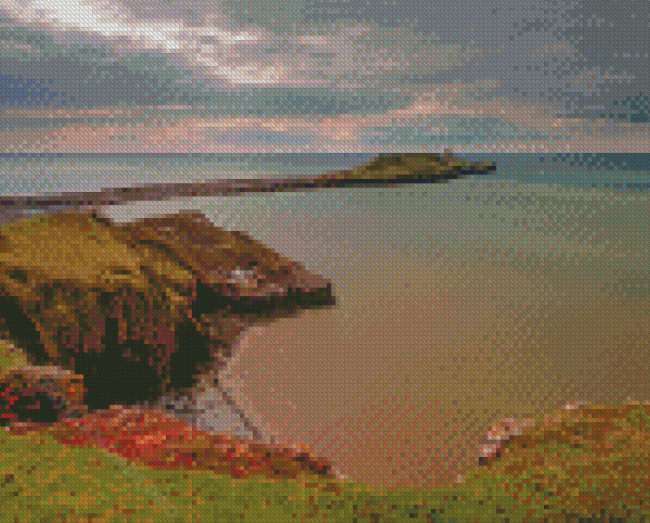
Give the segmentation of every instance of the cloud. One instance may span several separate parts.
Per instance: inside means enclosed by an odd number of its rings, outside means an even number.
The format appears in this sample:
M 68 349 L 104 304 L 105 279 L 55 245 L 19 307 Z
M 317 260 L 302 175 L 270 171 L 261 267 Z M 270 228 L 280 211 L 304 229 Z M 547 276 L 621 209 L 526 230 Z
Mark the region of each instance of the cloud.
M 630 95 L 650 90 L 643 82 L 650 45 L 647 7 L 629 0 L 617 8 L 575 0 L 557 5 L 549 1 L 473 3 L 444 1 L 434 4 L 405 1 L 392 8 L 372 2 L 340 3 L 340 14 L 313 0 L 293 0 L 274 5 L 231 3 L 189 3 L 178 0 L 156 0 L 152 2 L 84 0 L 5 0 L 0 7 L 0 152 L 378 152 L 400 150 L 440 151 L 449 144 L 459 151 L 571 150 L 621 150 L 646 152 L 647 128 L 643 119 L 614 122 L 598 116 L 612 114 L 611 106 Z M 626 28 L 637 40 L 620 39 L 622 11 Z

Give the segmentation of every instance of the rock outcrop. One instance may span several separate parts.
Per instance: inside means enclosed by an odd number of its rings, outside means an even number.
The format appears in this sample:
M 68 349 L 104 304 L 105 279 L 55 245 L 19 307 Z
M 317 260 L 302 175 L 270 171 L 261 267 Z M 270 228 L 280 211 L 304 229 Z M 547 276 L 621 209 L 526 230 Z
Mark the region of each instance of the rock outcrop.
M 250 324 L 291 315 L 301 309 L 334 304 L 330 283 L 243 234 L 221 230 L 196 213 L 150 219 L 120 227 L 92 211 L 60 213 L 17 222 L 4 231 L 0 241 L 0 307 L 3 311 L 0 327 L 1 334 L 24 350 L 33 365 L 54 365 L 84 376 L 85 401 L 90 410 L 155 401 L 164 393 L 189 390 L 212 361 L 217 371 L 227 362 L 234 341 Z
M 502 456 L 503 450 L 510 440 L 516 437 L 522 436 L 525 428 L 532 428 L 537 425 L 533 420 L 529 418 L 519 421 L 515 418 L 504 418 L 499 422 L 489 427 L 484 435 L 484 442 L 481 446 L 480 450 L 479 461 L 480 465 L 487 465 L 493 462 Z M 575 410 L 585 403 L 575 401 L 571 401 L 563 406 L 563 410 Z
M 58 367 L 23 366 L 0 373 L 0 420 L 4 426 L 13 423 L 23 423 L 22 427 L 29 427 L 48 426 L 53 423 L 69 418 L 78 418 L 87 414 L 88 410 L 83 401 L 83 376 L 75 375 L 72 371 L 59 369 Z

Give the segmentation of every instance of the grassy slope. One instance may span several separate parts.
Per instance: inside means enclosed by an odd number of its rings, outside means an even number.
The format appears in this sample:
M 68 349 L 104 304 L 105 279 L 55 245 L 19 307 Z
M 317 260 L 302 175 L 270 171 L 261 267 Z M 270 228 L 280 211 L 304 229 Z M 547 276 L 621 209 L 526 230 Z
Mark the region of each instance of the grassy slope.
M 565 456 L 553 466 L 537 472 L 531 467 L 530 473 L 512 472 L 512 464 L 522 462 L 519 453 L 507 454 L 488 469 L 471 472 L 462 484 L 435 488 L 420 492 L 408 489 L 374 490 L 366 486 L 346 481 L 328 489 L 325 483 L 301 485 L 290 483 L 277 484 L 258 479 L 234 482 L 230 478 L 205 471 L 169 471 L 140 469 L 100 449 L 76 448 L 56 443 L 51 436 L 34 433 L 18 436 L 1 433 L 0 438 L 0 509 L 3 521 L 143 521 L 214 521 L 289 522 L 310 519 L 331 522 L 381 522 L 423 520 L 428 521 L 530 521 L 534 520 L 565 521 L 562 511 L 583 517 L 594 516 L 601 510 L 579 510 L 578 495 L 604 488 L 621 502 L 600 515 L 625 516 L 636 522 L 641 515 L 650 516 L 650 508 L 644 503 L 645 510 L 635 510 L 634 489 L 643 484 L 638 476 L 630 477 L 618 472 L 618 482 L 599 483 L 606 476 L 585 469 L 583 481 L 562 468 L 568 457 L 593 460 L 595 455 L 591 449 L 572 449 L 570 445 L 538 445 L 539 456 Z M 3 368 L 27 363 L 20 352 L 9 353 L 10 344 L 1 344 L 0 363 Z M 636 409 L 625 425 L 637 428 L 650 439 L 650 418 Z M 649 470 L 647 452 L 636 457 L 644 469 Z M 556 480 L 550 483 L 539 479 L 545 476 Z

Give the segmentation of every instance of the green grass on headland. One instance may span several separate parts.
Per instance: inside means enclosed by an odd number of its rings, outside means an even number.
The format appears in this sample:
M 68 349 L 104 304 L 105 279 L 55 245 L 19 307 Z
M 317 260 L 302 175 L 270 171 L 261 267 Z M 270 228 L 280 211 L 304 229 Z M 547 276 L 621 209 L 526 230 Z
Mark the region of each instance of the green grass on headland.
M 467 521 L 467 517 L 485 517 L 489 514 L 500 517 L 524 513 L 514 509 L 512 498 L 504 498 L 494 486 L 483 486 L 481 494 L 475 495 L 466 488 L 448 488 L 423 495 L 406 490 L 380 494 L 351 483 L 336 492 L 324 492 L 315 484 L 304 488 L 292 483 L 275 484 L 257 479 L 234 484 L 228 477 L 214 475 L 205 471 L 166 471 L 140 470 L 117 458 L 95 449 L 77 449 L 56 444 L 51 437 L 31 436 L 10 437 L 3 435 L 0 439 L 2 456 L 0 468 L 0 510 L 4 521 L 100 521 L 120 522 L 144 521 L 192 521 L 221 522 L 248 521 L 261 523 L 303 521 L 308 518 L 320 521 L 348 523 L 355 521 L 398 521 L 431 515 L 430 521 Z
M 550 521 L 615 521 L 641 521 L 650 516 L 650 475 L 639 471 L 650 471 L 650 411 L 637 406 L 609 428 L 607 439 L 610 452 L 605 456 L 602 451 L 603 437 L 592 447 L 585 445 L 565 445 L 559 437 L 530 446 L 537 454 L 526 453 L 522 444 L 514 447 L 488 468 L 471 471 L 460 484 L 423 490 L 403 488 L 377 489 L 350 481 L 332 483 L 326 480 L 306 484 L 270 482 L 259 478 L 235 482 L 228 477 L 201 470 L 153 470 L 140 468 L 99 448 L 81 448 L 57 443 L 51 435 L 32 432 L 21 436 L 0 431 L 0 521 L 51 522 L 179 522 L 183 521 L 280 523 L 311 520 L 331 523 L 421 521 L 437 522 Z M 27 363 L 19 352 L 9 354 L 7 343 L 0 346 L 0 364 L 4 368 Z M 569 427 L 575 440 L 587 441 L 594 425 L 587 419 L 581 424 Z M 597 504 L 606 495 L 609 506 Z M 530 470 L 520 470 L 525 463 L 531 463 Z

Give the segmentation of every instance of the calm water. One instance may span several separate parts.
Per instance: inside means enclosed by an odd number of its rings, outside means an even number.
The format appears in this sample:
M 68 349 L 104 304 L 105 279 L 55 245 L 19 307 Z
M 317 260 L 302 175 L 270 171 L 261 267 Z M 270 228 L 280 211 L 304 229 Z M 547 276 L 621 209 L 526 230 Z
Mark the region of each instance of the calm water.
M 622 401 L 629 395 L 641 401 L 650 399 L 647 374 L 650 369 L 650 299 L 648 247 L 650 243 L 649 155 L 608 155 L 565 156 L 533 155 L 470 155 L 472 161 L 497 161 L 498 173 L 439 184 L 388 189 L 338 189 L 308 193 L 255 195 L 231 198 L 200 198 L 169 202 L 147 202 L 104 210 L 118 222 L 188 208 L 202 210 L 217 226 L 249 232 L 254 238 L 332 279 L 338 300 L 336 310 L 281 322 L 246 335 L 239 358 L 229 368 L 228 384 L 257 424 L 267 424 L 281 439 L 305 442 L 343 466 L 343 472 L 362 481 L 385 480 L 383 484 L 434 481 L 440 468 L 453 469 L 452 478 L 475 458 L 483 431 L 499 418 L 527 416 L 569 400 L 592 402 Z M 76 156 L 74 167 L 69 159 L 17 158 L 3 160 L 2 192 L 96 189 L 102 187 L 165 181 L 196 181 L 226 176 L 272 176 L 283 173 L 310 174 L 362 164 L 370 156 L 282 157 L 229 161 L 235 166 L 176 166 L 173 160 L 133 159 L 128 163 Z M 214 413 L 203 414 L 204 425 L 224 430 Z M 21 174 L 14 181 L 3 173 Z
M 343 169 L 362 164 L 374 157 L 369 154 L 270 154 L 266 155 L 234 154 L 63 154 L 0 153 L 0 194 L 42 191 L 75 191 L 158 182 L 192 182 L 225 177 L 295 175 L 318 174 L 330 169 Z M 610 188 L 622 191 L 645 191 L 650 181 L 650 154 L 579 154 L 575 153 L 549 154 L 504 154 L 473 153 L 460 155 L 473 161 L 493 161 L 497 163 L 498 171 L 490 175 L 491 179 L 516 179 L 524 183 L 550 183 L 579 188 Z
M 354 261 L 348 260 L 343 268 L 334 263 L 346 244 L 358 246 L 385 244 L 435 246 L 442 264 L 476 263 L 474 254 L 458 251 L 465 242 L 502 242 L 505 250 L 496 259 L 503 263 L 553 267 L 565 259 L 539 250 L 525 255 L 510 253 L 515 232 L 531 243 L 533 237 L 543 236 L 552 243 L 567 237 L 574 245 L 598 243 L 608 253 L 625 239 L 624 231 L 634 228 L 635 240 L 626 248 L 643 249 L 647 243 L 649 218 L 644 206 L 650 184 L 650 154 L 475 154 L 463 155 L 472 161 L 496 161 L 497 173 L 428 186 L 406 186 L 396 189 L 341 189 L 310 193 L 257 195 L 223 198 L 199 198 L 168 202 L 147 202 L 104 210 L 119 221 L 184 208 L 202 209 L 216 224 L 226 228 L 250 231 L 255 237 L 335 279 L 338 273 L 354 270 Z M 314 174 L 361 165 L 373 157 L 365 154 L 327 155 L 312 154 L 238 155 L 0 154 L 0 194 L 64 191 L 97 190 L 101 188 L 165 182 L 189 182 L 232 177 L 267 177 Z M 615 279 L 626 293 L 641 293 L 634 282 L 644 277 L 645 265 L 624 270 L 616 258 L 601 257 L 601 267 L 595 267 L 592 277 L 604 284 Z

